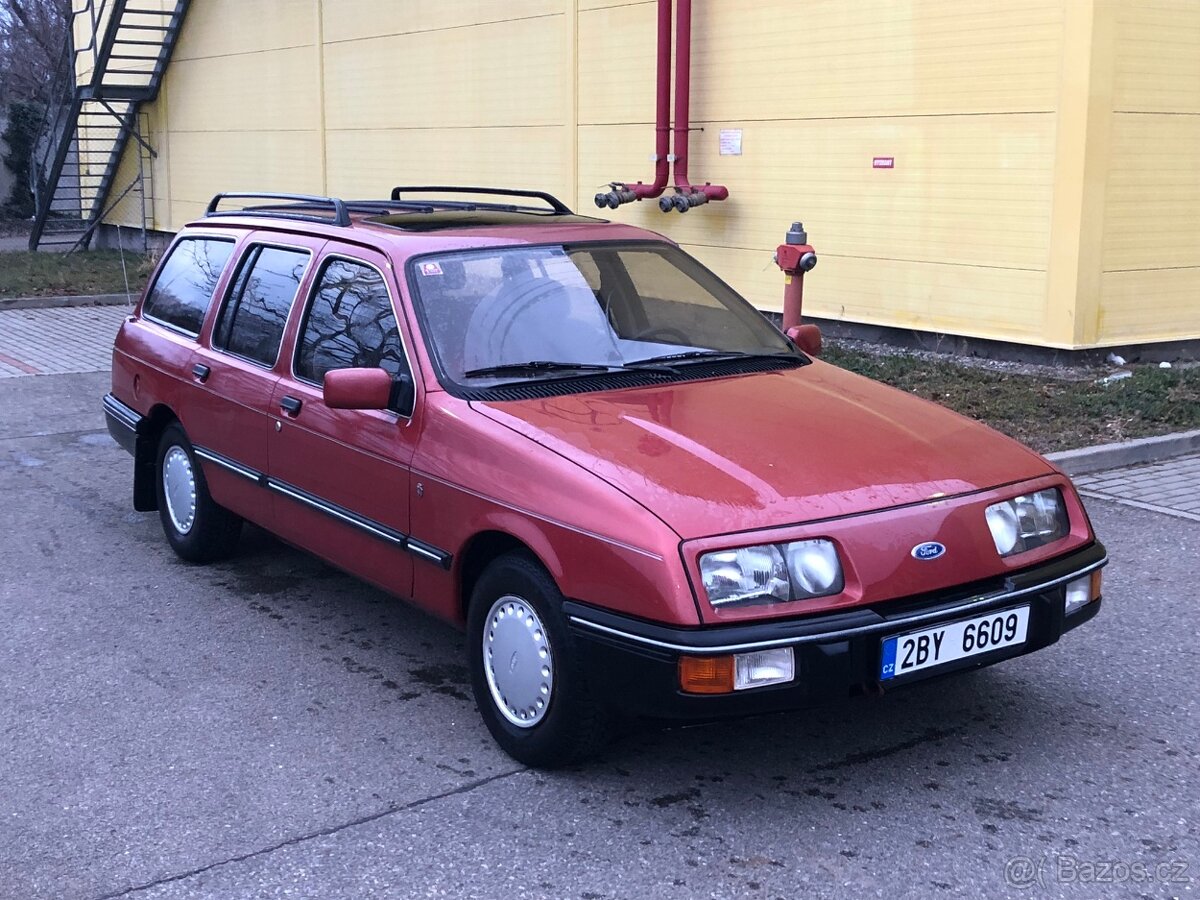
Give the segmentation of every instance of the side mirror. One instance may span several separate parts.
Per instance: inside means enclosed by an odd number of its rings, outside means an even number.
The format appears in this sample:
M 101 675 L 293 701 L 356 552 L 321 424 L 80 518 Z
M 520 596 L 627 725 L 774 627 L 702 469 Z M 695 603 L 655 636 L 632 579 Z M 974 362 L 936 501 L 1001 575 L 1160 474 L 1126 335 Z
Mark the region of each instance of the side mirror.
M 404 416 L 409 417 L 413 415 L 415 400 L 415 391 L 412 377 L 408 374 L 399 374 L 392 382 L 391 394 L 389 400 L 388 408 Z
M 822 335 L 820 329 L 815 325 L 809 324 L 790 327 L 787 332 L 787 337 L 798 347 L 807 354 L 815 357 L 820 356 L 822 349 Z
M 334 409 L 388 409 L 393 389 L 393 379 L 383 368 L 347 368 L 330 370 L 325 374 L 323 386 L 323 397 L 325 405 Z

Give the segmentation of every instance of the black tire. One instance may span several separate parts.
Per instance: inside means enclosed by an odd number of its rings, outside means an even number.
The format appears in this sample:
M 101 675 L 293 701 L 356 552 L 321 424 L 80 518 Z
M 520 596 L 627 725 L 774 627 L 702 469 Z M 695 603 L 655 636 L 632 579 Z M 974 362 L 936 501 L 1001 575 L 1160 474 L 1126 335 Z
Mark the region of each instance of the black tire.
M 579 658 L 561 612 L 563 598 L 550 574 L 527 552 L 512 552 L 496 559 L 486 569 L 475 586 L 468 611 L 467 648 L 475 699 L 485 724 L 500 747 L 517 761 L 536 768 L 554 768 L 593 757 L 609 740 L 610 714 L 591 692 Z M 498 621 L 491 616 L 503 598 L 514 598 L 533 611 L 543 628 L 553 676 L 544 711 L 538 709 L 536 724 L 521 726 L 509 720 L 490 684 L 484 644 L 486 631 Z M 524 658 L 515 662 L 529 664 Z
M 167 541 L 178 555 L 189 562 L 204 563 L 226 558 L 235 550 L 241 531 L 242 519 L 216 503 L 209 493 L 205 477 L 183 428 L 177 423 L 172 423 L 164 431 L 160 439 L 156 459 L 155 477 L 158 512 Z M 184 505 L 174 512 L 165 487 L 165 468 L 169 457 L 173 466 L 184 465 L 184 456 L 194 483 L 194 506 L 189 522 Z

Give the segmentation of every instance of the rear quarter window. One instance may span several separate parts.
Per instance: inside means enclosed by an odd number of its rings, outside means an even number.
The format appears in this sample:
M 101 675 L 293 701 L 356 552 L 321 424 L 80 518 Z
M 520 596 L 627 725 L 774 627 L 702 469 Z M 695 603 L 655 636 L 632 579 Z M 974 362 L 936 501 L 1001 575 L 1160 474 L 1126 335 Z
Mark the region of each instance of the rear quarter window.
M 143 305 L 143 315 L 193 335 L 198 334 L 222 273 L 233 252 L 234 242 L 226 239 L 206 238 L 185 238 L 176 243 L 161 268 Z

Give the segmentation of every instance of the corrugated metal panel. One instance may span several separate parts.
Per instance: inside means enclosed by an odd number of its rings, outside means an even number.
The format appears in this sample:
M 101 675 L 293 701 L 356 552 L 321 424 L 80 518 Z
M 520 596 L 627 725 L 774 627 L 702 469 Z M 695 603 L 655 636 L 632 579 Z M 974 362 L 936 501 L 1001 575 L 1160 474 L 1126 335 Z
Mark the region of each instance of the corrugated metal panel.
M 229 57 L 209 57 L 174 61 L 165 87 L 168 92 L 168 126 L 173 133 L 201 131 L 241 132 L 251 130 L 291 131 L 319 129 L 320 123 L 318 52 L 314 45 L 288 49 L 268 50 Z
M 1098 338 L 1105 343 L 1200 338 L 1200 5 L 1190 0 L 1141 0 L 1118 5 L 1111 129 L 1111 146 L 1105 193 L 1103 256 L 1098 264 L 1101 269 Z
M 1118 113 L 1113 117 L 1111 158 L 1106 196 L 1106 222 L 1102 271 L 1191 267 L 1200 267 L 1200 115 L 1142 114 Z
M 170 139 L 170 176 L 173 227 L 178 227 L 188 220 L 175 217 L 175 202 L 182 201 L 206 204 L 217 191 L 257 190 L 306 192 L 319 188 L 322 181 L 320 135 L 316 130 L 304 131 L 172 132 Z
M 325 49 L 326 120 L 328 129 L 460 128 L 563 125 L 565 72 L 564 67 L 565 33 L 562 16 L 550 16 L 413 34 L 394 35 L 328 44 Z
M 564 150 L 567 128 L 553 127 L 471 129 L 468 136 L 460 129 L 330 131 L 327 144 L 330 189 L 349 197 L 386 197 L 395 184 L 433 183 L 526 186 L 567 194 L 569 187 Z
M 220 57 L 296 47 L 312 47 L 316 43 L 318 22 L 316 8 L 311 0 L 199 0 L 193 3 L 173 55 L 173 61 L 202 58 Z M 244 84 L 242 90 L 252 97 L 253 84 Z M 345 0 L 332 0 L 337 6 Z
M 1192 0 L 1138 0 L 1117 5 L 1118 41 L 1115 62 L 1114 108 L 1119 111 L 1166 112 L 1200 114 L 1200 4 Z
M 1101 278 L 1100 318 L 1099 329 L 1101 342 L 1105 344 L 1131 343 L 1149 341 L 1200 339 L 1200 268 L 1105 272 Z

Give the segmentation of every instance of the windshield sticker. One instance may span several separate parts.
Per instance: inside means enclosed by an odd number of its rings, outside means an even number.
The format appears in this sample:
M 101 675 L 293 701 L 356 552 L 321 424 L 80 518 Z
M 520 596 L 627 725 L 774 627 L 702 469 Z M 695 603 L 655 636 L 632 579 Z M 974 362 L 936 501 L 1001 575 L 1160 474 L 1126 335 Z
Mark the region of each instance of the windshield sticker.
M 439 276 L 443 275 L 443 271 L 439 263 L 435 261 L 420 263 L 419 269 L 421 276 Z

